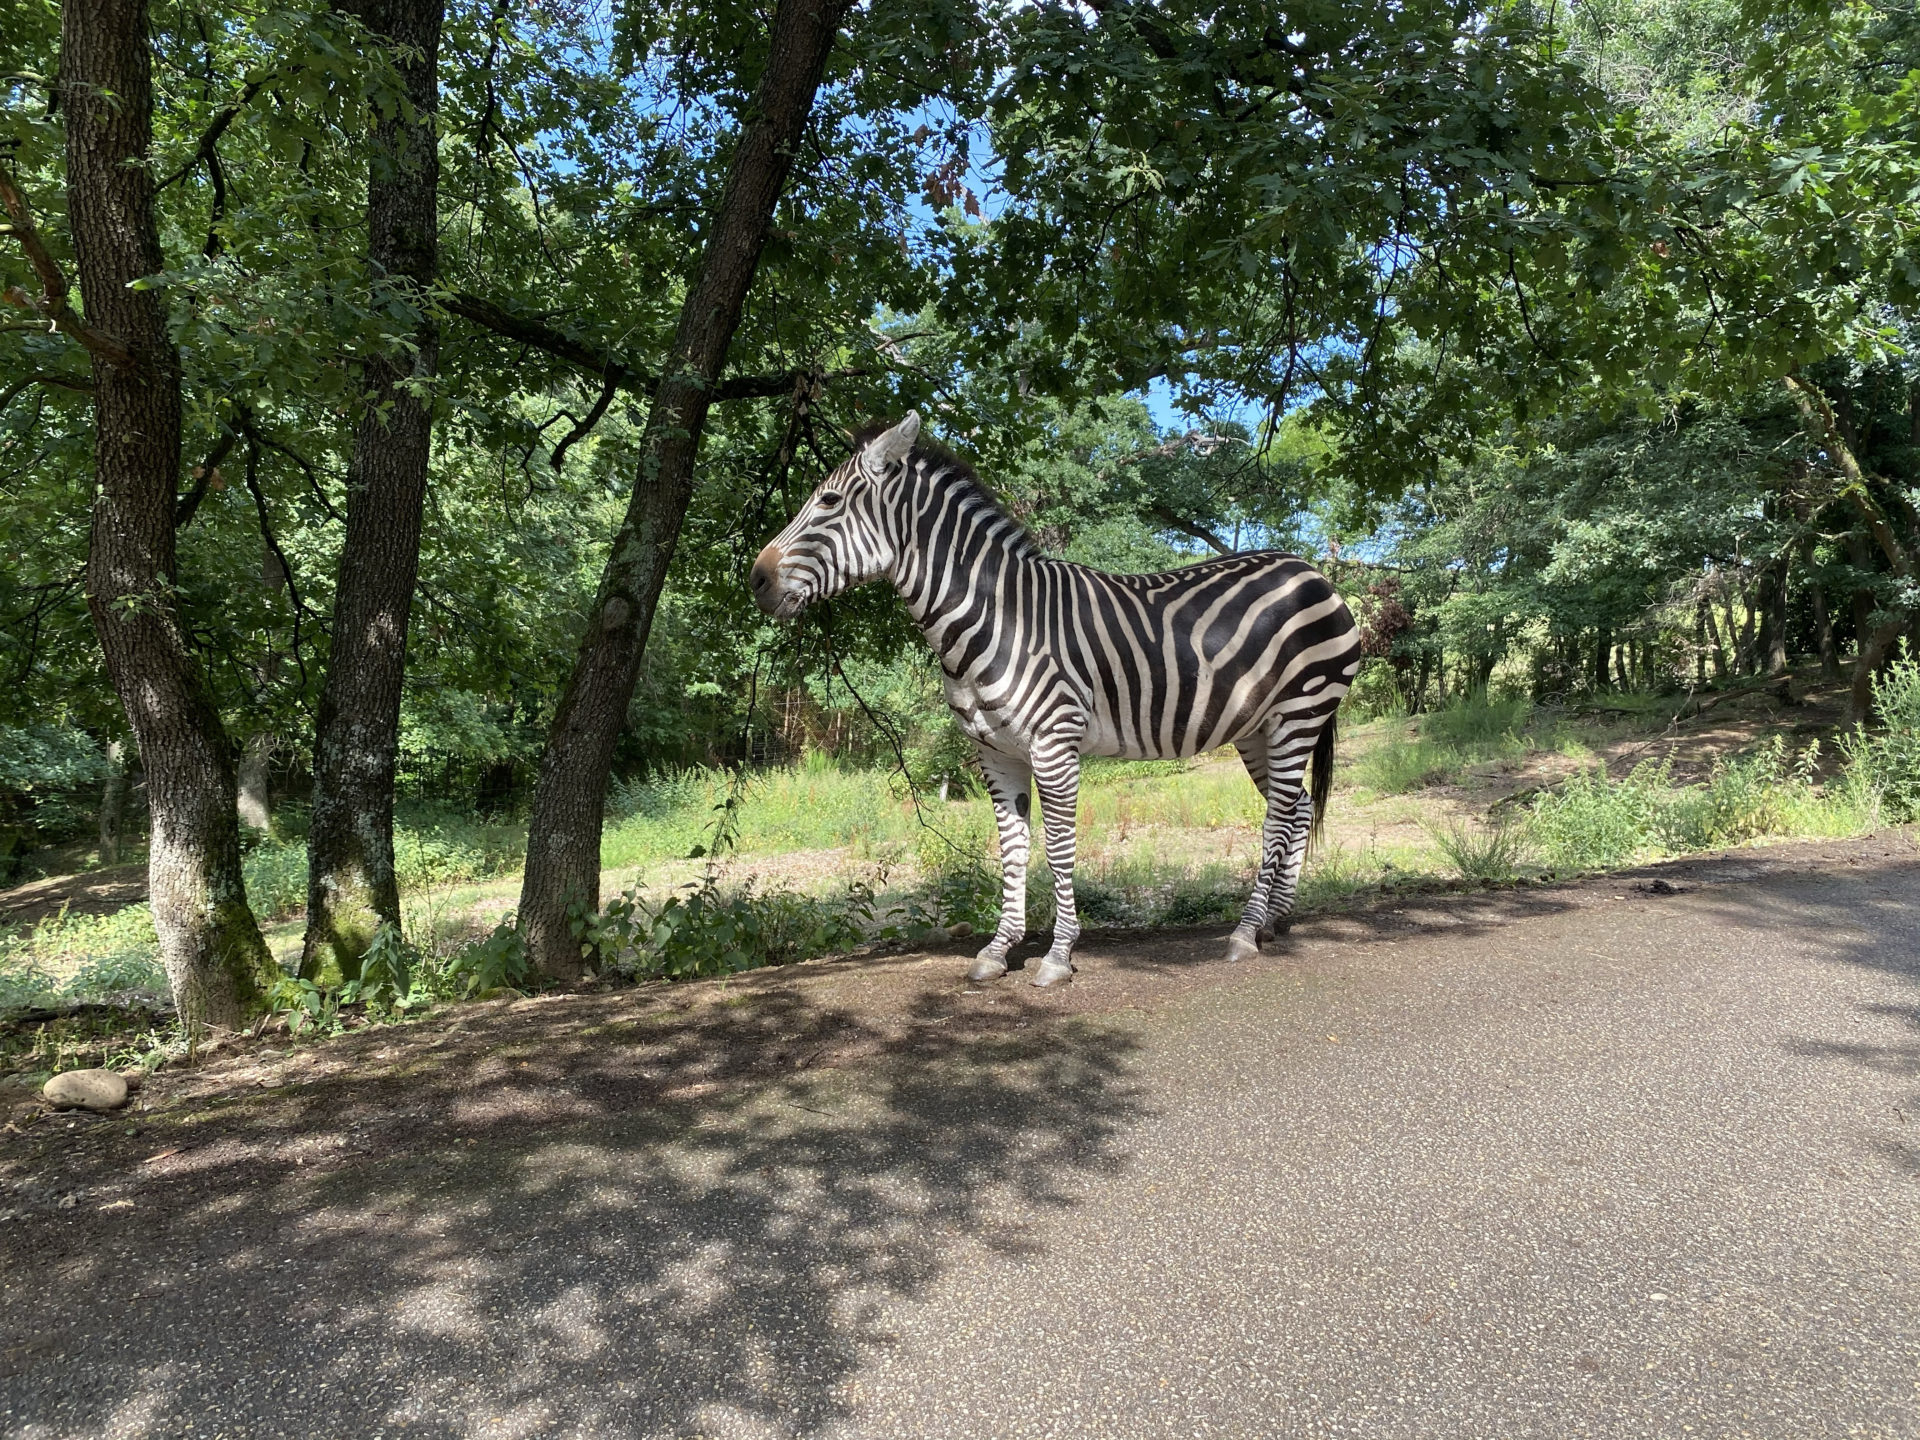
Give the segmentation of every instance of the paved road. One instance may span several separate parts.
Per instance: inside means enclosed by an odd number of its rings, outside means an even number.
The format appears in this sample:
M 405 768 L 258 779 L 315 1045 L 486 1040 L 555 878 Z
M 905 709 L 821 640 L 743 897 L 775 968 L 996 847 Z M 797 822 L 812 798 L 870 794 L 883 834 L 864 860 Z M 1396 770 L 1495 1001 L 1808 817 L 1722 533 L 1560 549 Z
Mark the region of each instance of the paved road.
M 1515 896 L 1414 904 L 1304 927 L 1286 956 L 1227 972 L 1197 943 L 1093 946 L 1069 1016 L 1027 991 L 963 994 L 947 957 L 911 970 L 910 1044 L 756 1079 L 692 1083 L 655 1106 L 608 1105 L 586 1119 L 507 1124 L 479 1066 L 472 1103 L 429 1142 L 267 1169 L 272 1108 L 202 1150 L 232 1181 L 166 1208 L 138 1189 L 114 1219 L 99 1178 L 62 1212 L 54 1163 L 42 1199 L 0 1229 L 8 1265 L 0 1418 L 7 1436 L 1158 1437 L 1920 1437 L 1920 867 L 1906 838 L 1671 868 L 1685 894 L 1651 895 L 1628 880 Z M 782 1040 L 834 967 L 780 978 Z M 578 1032 L 613 1050 L 632 1037 L 609 1025 Z

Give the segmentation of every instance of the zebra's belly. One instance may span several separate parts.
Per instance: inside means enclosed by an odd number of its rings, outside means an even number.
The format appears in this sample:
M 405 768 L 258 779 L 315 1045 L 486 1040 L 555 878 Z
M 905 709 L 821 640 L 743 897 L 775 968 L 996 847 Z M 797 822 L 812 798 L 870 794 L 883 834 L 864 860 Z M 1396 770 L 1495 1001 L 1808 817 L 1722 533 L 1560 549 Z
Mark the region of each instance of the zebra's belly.
M 1114 713 L 1111 696 L 1095 695 L 1080 754 L 1130 759 L 1159 759 L 1192 758 L 1205 748 L 1232 743 L 1261 729 L 1269 707 L 1236 707 L 1227 725 L 1215 736 L 1212 728 L 1190 723 L 1188 715 L 1177 715 L 1164 724 L 1158 695 L 1149 703 L 1145 716 L 1130 712 L 1123 720 Z

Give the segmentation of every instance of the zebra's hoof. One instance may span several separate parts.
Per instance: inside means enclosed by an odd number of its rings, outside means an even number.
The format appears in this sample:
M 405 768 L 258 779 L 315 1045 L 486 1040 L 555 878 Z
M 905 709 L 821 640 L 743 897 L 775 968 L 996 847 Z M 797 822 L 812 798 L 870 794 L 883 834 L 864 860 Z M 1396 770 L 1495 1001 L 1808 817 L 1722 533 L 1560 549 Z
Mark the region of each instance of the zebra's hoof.
M 1230 963 L 1257 957 L 1261 953 L 1257 943 L 1235 934 L 1229 937 L 1225 958 Z
M 1064 984 L 1072 981 L 1073 967 L 1070 962 L 1058 962 L 1048 959 L 1040 964 L 1031 982 L 1034 987 L 1043 988 Z
M 1002 978 L 1008 969 L 1005 959 L 984 955 L 977 957 L 967 974 L 969 983 L 985 983 Z
M 1291 916 L 1264 925 L 1257 933 L 1256 942 L 1262 946 L 1274 940 L 1277 936 L 1289 933 L 1292 925 Z

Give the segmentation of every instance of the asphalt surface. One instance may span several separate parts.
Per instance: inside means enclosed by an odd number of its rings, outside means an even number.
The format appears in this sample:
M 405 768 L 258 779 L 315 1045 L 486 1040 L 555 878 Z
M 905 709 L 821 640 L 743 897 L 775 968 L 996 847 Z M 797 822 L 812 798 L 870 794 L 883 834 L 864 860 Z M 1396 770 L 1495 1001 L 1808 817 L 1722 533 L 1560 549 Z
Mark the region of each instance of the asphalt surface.
M 1920 1437 L 1920 883 L 1909 838 L 1663 869 L 1683 894 L 1649 894 L 1644 875 L 1522 896 L 1448 899 L 1303 926 L 1284 955 L 1227 970 L 1213 941 L 1087 948 L 1075 992 L 1182 965 L 1199 981 L 1144 1005 L 1049 1017 L 1028 991 L 969 995 L 943 970 L 917 1014 L 933 1034 L 997 1005 L 1008 1022 L 972 1041 L 780 1076 L 674 1106 L 481 1134 L 305 1174 L 247 1170 L 166 1214 L 128 1200 L 118 1225 L 85 1198 L 0 1225 L 8 1269 L 0 1331 L 0 1432 L 8 1436 L 1153 1437 Z

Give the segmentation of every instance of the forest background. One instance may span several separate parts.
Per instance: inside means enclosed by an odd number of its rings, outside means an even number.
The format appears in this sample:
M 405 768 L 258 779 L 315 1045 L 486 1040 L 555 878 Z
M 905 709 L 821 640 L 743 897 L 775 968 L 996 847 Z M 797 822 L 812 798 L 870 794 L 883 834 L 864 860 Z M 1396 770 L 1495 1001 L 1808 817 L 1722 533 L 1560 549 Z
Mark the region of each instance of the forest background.
M 602 822 L 694 766 L 755 771 L 803 762 L 899 769 L 926 796 L 969 781 L 932 662 L 891 596 L 869 589 L 777 626 L 752 609 L 743 570 L 863 424 L 917 407 L 1054 554 L 1117 570 L 1157 570 L 1228 550 L 1276 545 L 1318 557 L 1368 626 L 1357 713 L 1417 712 L 1458 696 L 1674 692 L 1810 663 L 1850 683 L 1852 721 L 1873 721 L 1874 683 L 1920 630 L 1920 373 L 1912 352 L 1920 284 L 1920 20 L 1909 2 L 1598 0 L 1585 4 L 899 4 L 896 0 L 517 5 L 418 0 L 262 7 L 1 0 L 0 663 L 0 866 L 86 833 L 103 863 L 148 847 L 155 940 L 185 1026 L 235 1026 L 287 990 L 257 927 L 246 857 L 269 839 L 303 846 L 301 983 L 311 996 L 403 964 L 395 804 L 486 816 L 528 838 L 519 909 L 479 961 L 491 978 L 573 977 L 623 921 L 600 895 Z

